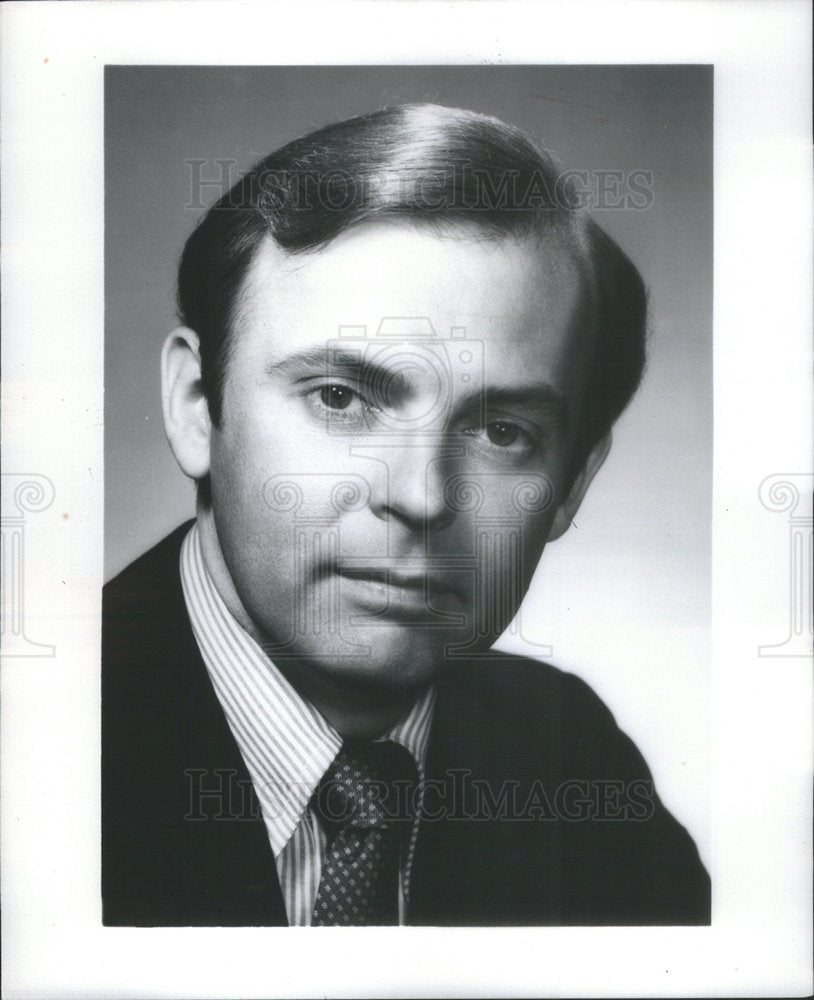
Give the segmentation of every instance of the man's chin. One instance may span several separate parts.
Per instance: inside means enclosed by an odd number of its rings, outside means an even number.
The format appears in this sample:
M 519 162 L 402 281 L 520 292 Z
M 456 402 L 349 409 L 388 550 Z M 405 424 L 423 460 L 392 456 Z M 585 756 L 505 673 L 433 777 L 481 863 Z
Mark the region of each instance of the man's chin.
M 320 637 L 319 641 L 301 642 L 285 649 L 264 647 L 270 658 L 299 690 L 304 684 L 321 684 L 328 690 L 342 688 L 384 698 L 403 697 L 406 691 L 420 692 L 438 676 L 450 659 L 437 632 L 432 639 L 428 639 L 428 630 L 400 627 L 389 630 L 385 625 L 352 630 L 352 642 L 345 636 L 332 636 L 329 641 Z

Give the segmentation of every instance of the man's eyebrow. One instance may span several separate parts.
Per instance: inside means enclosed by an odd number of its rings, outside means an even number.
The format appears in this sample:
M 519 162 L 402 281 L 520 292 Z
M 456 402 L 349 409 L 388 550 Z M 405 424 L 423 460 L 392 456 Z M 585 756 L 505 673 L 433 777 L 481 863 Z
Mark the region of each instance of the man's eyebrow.
M 474 394 L 473 399 L 476 406 L 482 399 L 487 415 L 490 410 L 502 407 L 523 409 L 534 413 L 552 423 L 563 432 L 567 431 L 569 420 L 569 408 L 564 395 L 548 383 L 536 383 L 523 386 L 511 387 L 485 387 L 483 391 Z
M 402 373 L 367 358 L 365 350 L 330 346 L 315 346 L 291 354 L 277 361 L 272 361 L 264 366 L 264 374 L 271 376 L 312 376 L 316 373 L 328 376 L 344 376 L 385 387 L 390 394 L 409 394 L 409 381 Z
M 375 385 L 392 399 L 410 394 L 410 380 L 401 372 L 367 359 L 364 347 L 356 350 L 332 345 L 320 345 L 301 350 L 264 366 L 265 375 L 314 377 L 315 372 L 328 377 L 347 377 L 369 385 Z
M 338 369 L 345 371 L 361 372 L 371 367 L 364 359 L 361 351 L 357 351 L 324 345 L 307 348 L 289 355 L 279 360 L 270 362 L 263 368 L 266 374 L 271 375 L 296 373 L 300 370 L 319 368 L 326 371 Z

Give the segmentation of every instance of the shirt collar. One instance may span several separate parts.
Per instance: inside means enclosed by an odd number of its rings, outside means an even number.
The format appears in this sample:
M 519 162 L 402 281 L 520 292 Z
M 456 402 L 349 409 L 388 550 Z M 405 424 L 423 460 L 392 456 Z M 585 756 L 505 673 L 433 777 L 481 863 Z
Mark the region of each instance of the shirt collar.
M 275 857 L 280 854 L 306 812 L 317 785 L 342 745 L 342 737 L 310 703 L 301 697 L 255 641 L 235 620 L 219 595 L 205 565 L 198 528 L 195 523 L 183 543 L 180 562 L 181 579 L 192 627 L 214 688 L 251 777 L 260 804 Z M 419 777 L 424 779 L 427 747 L 436 693 L 432 685 L 418 699 L 406 717 L 381 738 L 399 742 L 413 755 L 419 770 Z

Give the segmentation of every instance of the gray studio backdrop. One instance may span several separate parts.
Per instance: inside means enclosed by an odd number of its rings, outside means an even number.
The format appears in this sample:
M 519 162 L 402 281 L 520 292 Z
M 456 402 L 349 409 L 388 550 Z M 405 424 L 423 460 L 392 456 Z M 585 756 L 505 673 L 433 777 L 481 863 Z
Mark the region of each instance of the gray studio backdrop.
M 158 352 L 175 323 L 174 288 L 178 257 L 189 231 L 222 188 L 201 182 L 234 179 L 268 151 L 319 126 L 392 103 L 427 101 L 479 110 L 513 123 L 554 152 L 564 167 L 578 171 L 598 218 L 641 268 L 650 291 L 651 356 L 643 387 L 617 426 L 612 452 L 568 533 L 547 549 L 515 630 L 501 641 L 509 649 L 547 659 L 582 675 L 604 698 L 649 759 L 666 802 L 691 829 L 706 854 L 707 701 L 709 661 L 712 429 L 712 167 L 713 75 L 711 66 L 483 66 L 107 67 L 105 92 L 106 232 L 105 484 L 105 574 L 107 579 L 194 512 L 194 488 L 179 472 L 162 433 Z

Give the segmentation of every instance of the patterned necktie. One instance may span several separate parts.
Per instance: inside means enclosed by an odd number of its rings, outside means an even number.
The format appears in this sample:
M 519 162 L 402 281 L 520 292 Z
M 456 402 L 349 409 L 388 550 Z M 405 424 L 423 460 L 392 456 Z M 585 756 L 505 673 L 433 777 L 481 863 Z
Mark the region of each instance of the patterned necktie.
M 326 772 L 311 802 L 329 838 L 312 919 L 312 926 L 364 926 L 397 924 L 400 862 L 413 819 L 413 794 L 418 774 L 414 760 L 405 748 L 392 741 L 371 742 L 347 740 Z

